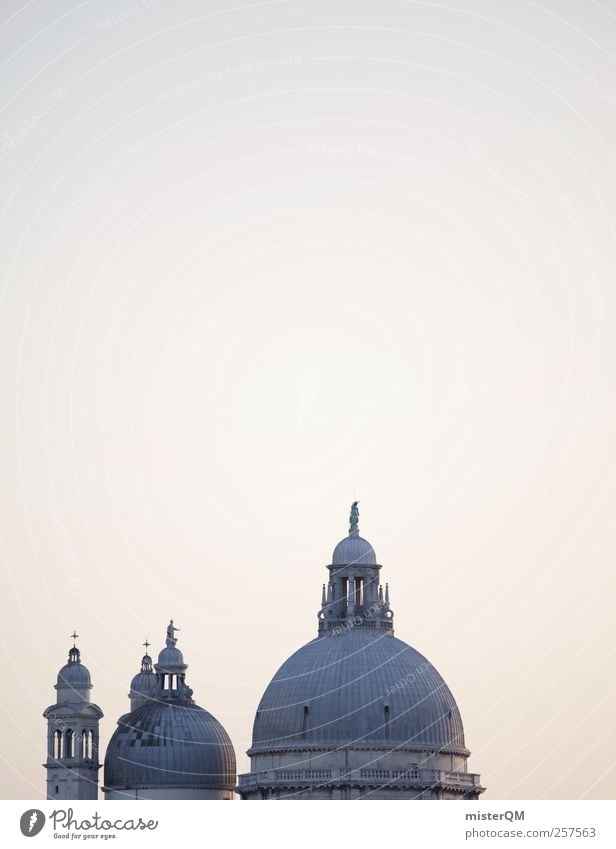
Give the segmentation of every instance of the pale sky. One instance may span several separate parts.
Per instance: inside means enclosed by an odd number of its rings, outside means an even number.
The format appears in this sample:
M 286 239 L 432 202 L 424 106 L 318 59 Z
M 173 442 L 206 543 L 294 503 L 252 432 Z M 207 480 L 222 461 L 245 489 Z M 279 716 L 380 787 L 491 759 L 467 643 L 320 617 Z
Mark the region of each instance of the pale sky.
M 173 616 L 196 700 L 226 725 L 243 771 L 258 699 L 281 662 L 316 633 L 321 587 L 354 496 L 361 500 L 361 531 L 373 544 L 390 587 L 397 635 L 426 655 L 448 682 L 463 714 L 471 771 L 480 773 L 489 798 L 614 798 L 616 788 L 615 579 L 616 457 L 615 293 L 616 6 L 591 0 L 418 2 L 322 0 L 229 3 L 161 0 L 27 3 L 4 0 L 0 9 L 1 342 L 0 519 L 2 649 L 1 798 L 44 798 L 45 708 L 54 702 L 53 685 L 77 627 L 83 662 L 91 670 L 104 745 L 128 705 L 127 692 L 148 636 L 156 655 Z

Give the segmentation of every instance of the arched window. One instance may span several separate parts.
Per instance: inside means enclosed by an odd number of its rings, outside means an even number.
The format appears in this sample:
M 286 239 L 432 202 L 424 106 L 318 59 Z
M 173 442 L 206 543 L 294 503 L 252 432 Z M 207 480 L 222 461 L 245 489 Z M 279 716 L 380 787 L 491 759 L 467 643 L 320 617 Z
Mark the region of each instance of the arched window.
M 54 732 L 53 737 L 53 758 L 58 760 L 62 758 L 63 753 L 62 738 L 62 733 L 59 729 Z
M 91 759 L 94 757 L 94 734 L 93 730 L 89 730 L 88 735 L 88 758 Z
M 389 705 L 384 705 L 384 723 L 385 739 L 389 741 L 390 735 L 390 710 Z
M 355 598 L 354 603 L 356 607 L 363 607 L 364 601 L 364 582 L 362 578 L 355 578 Z
M 75 732 L 71 729 L 67 729 L 65 737 L 65 758 L 74 758 L 75 754 Z
M 306 704 L 303 709 L 302 737 L 305 738 L 308 729 L 309 715 L 309 708 Z
M 88 759 L 88 732 L 84 729 L 81 736 L 81 755 L 82 759 Z

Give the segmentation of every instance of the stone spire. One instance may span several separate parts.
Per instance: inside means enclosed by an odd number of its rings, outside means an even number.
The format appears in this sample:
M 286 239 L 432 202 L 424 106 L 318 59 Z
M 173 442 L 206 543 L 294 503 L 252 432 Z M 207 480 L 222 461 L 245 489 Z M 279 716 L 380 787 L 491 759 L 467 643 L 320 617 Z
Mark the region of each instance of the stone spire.
M 393 612 L 390 607 L 388 587 L 384 595 L 379 579 L 380 566 L 377 562 L 375 553 L 370 543 L 359 535 L 359 515 L 358 502 L 354 501 L 351 507 L 348 536 L 339 542 L 334 551 L 331 564 L 327 567 L 330 575 L 327 587 L 323 592 L 321 608 L 318 614 L 319 622 L 319 635 L 340 635 L 359 628 L 393 634 Z

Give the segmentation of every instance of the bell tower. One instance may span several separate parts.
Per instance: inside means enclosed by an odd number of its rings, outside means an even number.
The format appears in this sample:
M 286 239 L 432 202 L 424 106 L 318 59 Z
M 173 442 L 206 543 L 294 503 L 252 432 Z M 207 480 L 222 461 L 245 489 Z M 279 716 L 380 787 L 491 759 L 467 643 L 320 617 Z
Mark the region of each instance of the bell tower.
M 102 710 L 90 701 L 91 681 L 89 670 L 81 663 L 80 652 L 75 643 L 78 636 L 74 631 L 72 637 L 74 642 L 68 656 L 68 661 L 59 672 L 55 686 L 57 692 L 56 703 L 48 707 L 43 714 L 48 723 L 47 742 L 47 760 L 44 766 L 47 773 L 47 800 L 94 800 L 98 798 L 99 740 L 99 722 L 103 715 Z

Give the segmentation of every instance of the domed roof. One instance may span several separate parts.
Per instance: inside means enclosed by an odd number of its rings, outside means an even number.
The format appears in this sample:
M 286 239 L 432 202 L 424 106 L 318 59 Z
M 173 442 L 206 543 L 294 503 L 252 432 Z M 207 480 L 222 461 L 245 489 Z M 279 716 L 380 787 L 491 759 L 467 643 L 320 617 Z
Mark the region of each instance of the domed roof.
M 57 685 L 59 688 L 74 687 L 78 687 L 82 688 L 86 686 L 91 686 L 91 677 L 88 669 L 82 663 L 69 663 L 62 667 L 58 674 Z
M 183 655 L 181 651 L 174 646 L 167 646 L 161 650 L 158 657 L 158 665 L 161 671 L 167 670 L 171 670 L 175 671 L 177 667 L 185 666 Z
M 150 693 L 155 687 L 157 682 L 156 675 L 152 671 L 148 672 L 138 672 L 133 678 L 130 685 L 130 692 L 144 695 Z
M 350 535 L 339 542 L 335 547 L 332 558 L 332 565 L 377 565 L 376 555 L 374 550 L 370 543 L 356 533 Z
M 207 711 L 195 704 L 176 702 L 152 701 L 121 718 L 107 748 L 104 766 L 104 786 L 115 789 L 151 787 L 191 787 L 225 789 L 232 790 L 235 784 L 236 772 L 235 755 L 231 741 L 222 725 Z
M 249 754 L 274 749 L 300 749 L 341 745 L 421 748 L 465 752 L 462 720 L 453 696 L 439 673 L 419 652 L 393 636 L 367 633 L 358 629 L 338 636 L 330 635 L 318 637 L 295 652 L 280 668 L 264 693 L 257 712 L 253 729 L 253 744 Z
M 79 649 L 72 647 L 69 652 L 69 662 L 62 667 L 58 673 L 57 680 L 56 689 L 91 688 L 91 679 L 89 670 L 81 663 Z

